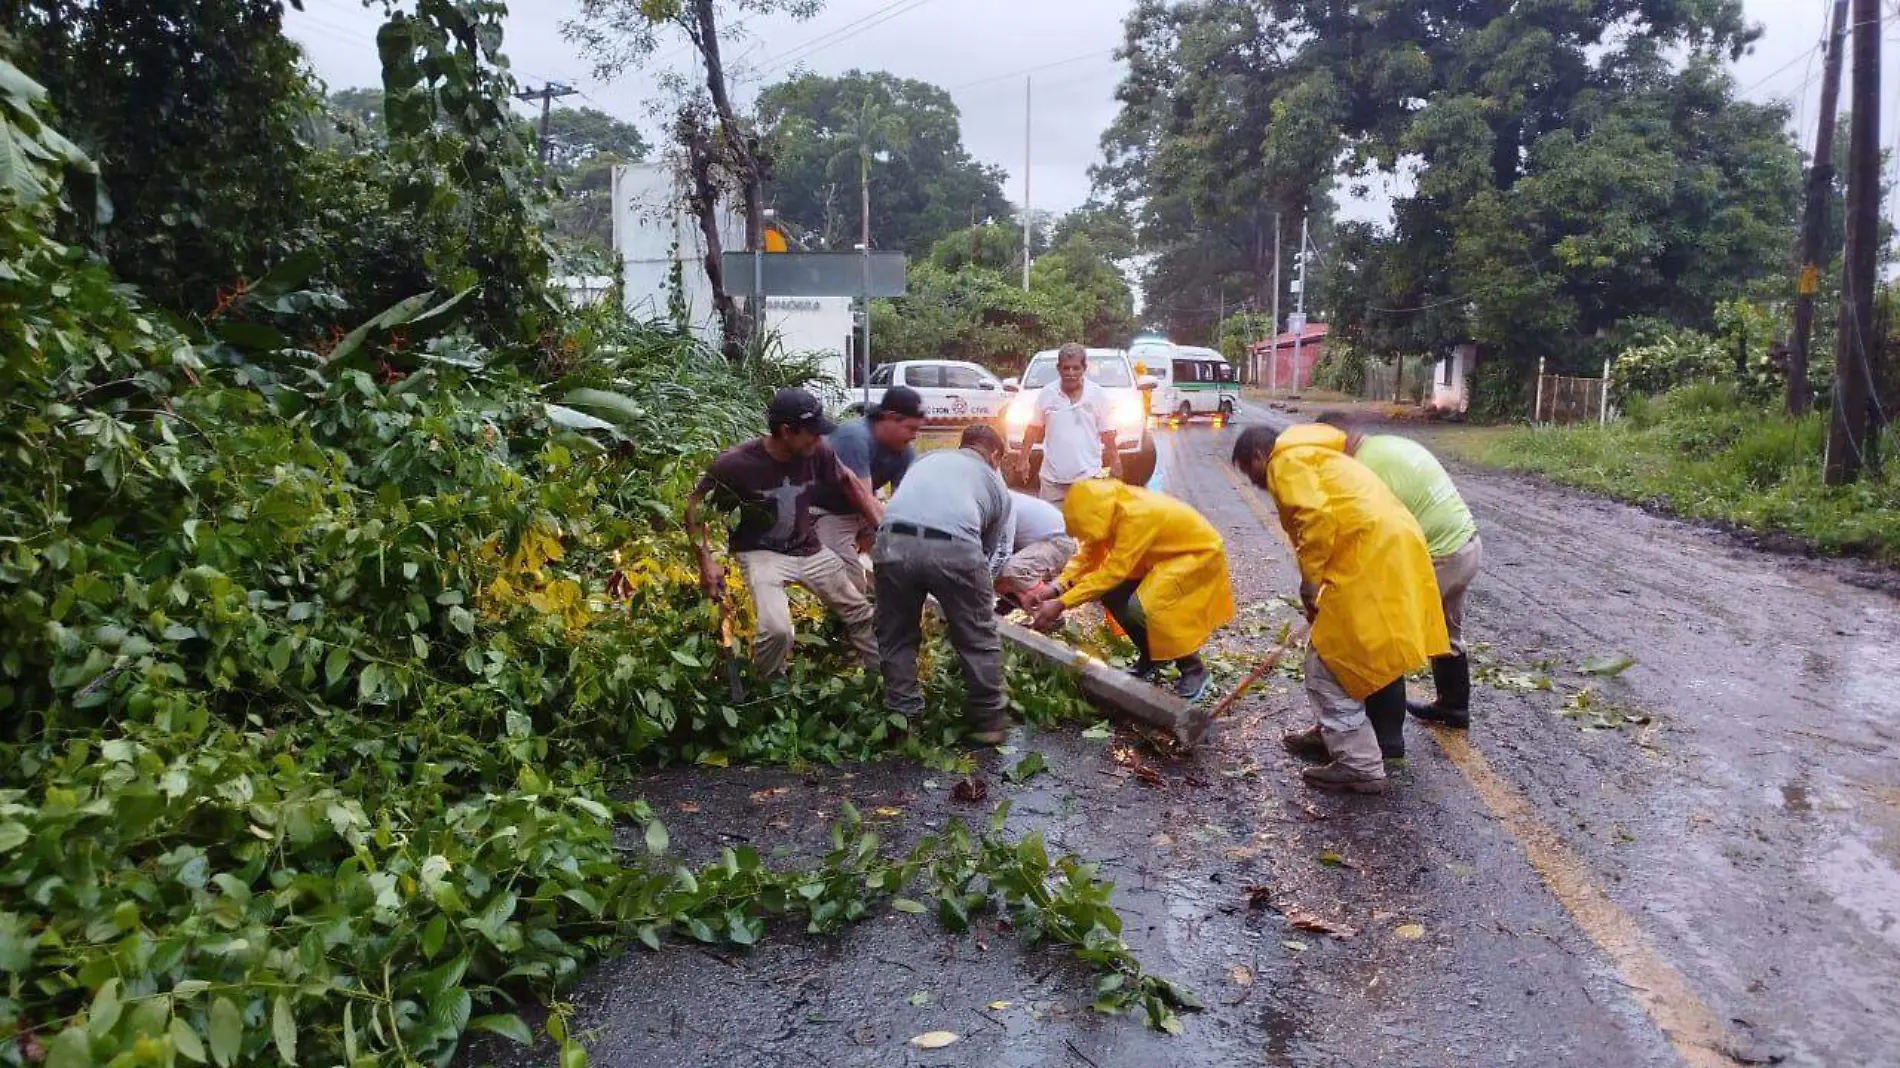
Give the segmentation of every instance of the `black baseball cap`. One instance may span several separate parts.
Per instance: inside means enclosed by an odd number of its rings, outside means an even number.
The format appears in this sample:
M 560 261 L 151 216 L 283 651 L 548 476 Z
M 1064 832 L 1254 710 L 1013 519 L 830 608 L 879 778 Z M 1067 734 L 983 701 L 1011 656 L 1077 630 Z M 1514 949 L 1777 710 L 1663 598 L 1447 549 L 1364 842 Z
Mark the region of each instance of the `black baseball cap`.
M 904 418 L 926 418 L 921 395 L 912 388 L 904 386 L 895 386 L 886 390 L 878 404 L 872 412 L 872 416 L 892 415 Z
M 837 429 L 836 424 L 826 417 L 822 403 L 811 393 L 803 389 L 790 388 L 777 391 L 768 408 L 767 418 L 768 428 L 774 430 L 782 426 L 828 436 Z

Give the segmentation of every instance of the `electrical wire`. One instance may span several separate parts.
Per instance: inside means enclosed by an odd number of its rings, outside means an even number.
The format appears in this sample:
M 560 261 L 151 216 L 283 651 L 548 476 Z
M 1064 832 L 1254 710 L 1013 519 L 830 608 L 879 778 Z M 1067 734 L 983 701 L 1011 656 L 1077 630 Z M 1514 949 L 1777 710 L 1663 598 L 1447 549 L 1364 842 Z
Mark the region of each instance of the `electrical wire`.
M 817 54 L 902 15 L 928 4 L 932 0 L 893 0 L 887 4 L 860 18 L 762 61 L 754 71 L 755 76 L 762 78 L 794 66 Z
M 986 77 L 949 87 L 947 91 L 953 93 L 980 86 L 1026 76 L 1042 71 L 1056 68 L 1094 58 L 1112 56 L 1118 48 L 1093 50 L 1063 59 Z

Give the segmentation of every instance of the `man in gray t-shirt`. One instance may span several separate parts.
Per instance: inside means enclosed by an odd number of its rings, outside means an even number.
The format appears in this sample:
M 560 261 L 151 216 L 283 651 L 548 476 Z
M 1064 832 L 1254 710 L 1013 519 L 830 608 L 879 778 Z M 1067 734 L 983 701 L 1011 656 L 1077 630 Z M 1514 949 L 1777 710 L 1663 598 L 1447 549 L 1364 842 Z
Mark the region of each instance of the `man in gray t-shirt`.
M 888 389 L 878 403 L 861 418 L 841 425 L 826 438 L 842 466 L 864 484 L 872 494 L 900 483 L 916 457 L 913 444 L 925 420 L 921 396 L 911 388 L 899 386 Z M 861 591 L 869 592 L 869 581 L 860 559 L 861 549 L 866 548 L 876 528 L 866 524 L 841 489 L 829 488 L 815 493 L 812 504 L 819 541 L 845 563 L 847 573 Z
M 1012 519 L 1009 493 L 997 470 L 1007 447 L 991 426 L 979 424 L 966 428 L 958 449 L 931 453 L 917 462 L 888 503 L 874 548 L 875 579 L 874 624 L 881 654 L 886 708 L 910 720 L 923 712 L 924 701 L 916 670 L 925 601 L 934 597 L 942 610 L 948 635 L 963 667 L 970 740 L 989 745 L 1001 741 L 1008 727 L 1003 648 L 993 607 L 991 556 L 1005 539 Z

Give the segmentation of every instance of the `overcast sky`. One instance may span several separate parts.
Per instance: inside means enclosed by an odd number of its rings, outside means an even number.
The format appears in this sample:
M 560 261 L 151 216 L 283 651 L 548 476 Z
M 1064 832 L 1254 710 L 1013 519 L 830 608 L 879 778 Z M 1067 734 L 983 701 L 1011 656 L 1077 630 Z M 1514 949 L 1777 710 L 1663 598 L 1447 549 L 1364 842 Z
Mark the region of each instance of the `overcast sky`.
M 755 19 L 737 50 L 744 98 L 799 69 L 834 75 L 850 69 L 882 70 L 948 87 L 962 111 L 964 141 L 976 158 L 1001 165 L 1011 174 L 1006 194 L 1016 203 L 1023 198 L 1025 75 L 1034 80 L 1031 204 L 1060 212 L 1083 202 L 1089 194 L 1088 167 L 1099 158 L 1099 136 L 1117 112 L 1113 95 L 1122 68 L 1109 54 L 1122 41 L 1122 17 L 1131 5 L 1120 0 L 827 0 L 824 12 L 808 22 Z M 566 98 L 638 122 L 653 141 L 659 126 L 651 111 L 657 84 L 650 73 L 635 73 L 607 83 L 592 76 L 591 64 L 563 39 L 559 25 L 579 7 L 575 0 L 513 0 L 504 47 L 520 80 L 536 87 L 549 80 L 571 83 L 585 95 Z M 1748 16 L 1765 27 L 1764 38 L 1736 66 L 1737 81 L 1749 99 L 1788 101 L 1806 144 L 1811 144 L 1821 67 L 1818 49 L 1828 10 L 1825 0 L 1744 0 Z M 306 47 L 319 74 L 335 89 L 380 84 L 374 40 L 381 5 L 366 11 L 358 0 L 305 0 L 306 12 L 287 12 L 288 32 Z M 1883 49 L 1883 141 L 1892 147 L 1900 116 L 1900 24 L 1889 9 Z M 682 45 L 662 47 L 658 59 L 682 65 L 688 55 Z M 1374 204 L 1349 213 L 1379 214 Z

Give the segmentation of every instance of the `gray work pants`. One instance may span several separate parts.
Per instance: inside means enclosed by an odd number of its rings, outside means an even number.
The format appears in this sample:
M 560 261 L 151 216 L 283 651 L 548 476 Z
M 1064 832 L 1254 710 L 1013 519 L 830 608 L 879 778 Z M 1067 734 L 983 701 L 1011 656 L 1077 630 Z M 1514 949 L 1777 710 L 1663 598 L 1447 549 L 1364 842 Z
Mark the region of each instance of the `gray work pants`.
M 927 539 L 880 530 L 873 552 L 875 586 L 874 625 L 882 661 L 886 708 L 909 718 L 921 714 L 925 704 L 916 666 L 922 639 L 922 615 L 926 599 L 933 596 L 941 608 L 952 645 L 960 660 L 967 693 L 966 713 L 977 730 L 998 729 L 1007 723 L 1003 648 L 994 609 L 994 596 L 988 562 L 979 545 L 967 541 Z
M 1323 739 L 1332 758 L 1343 766 L 1375 778 L 1385 778 L 1384 766 L 1377 735 L 1366 713 L 1364 702 L 1350 697 L 1315 649 L 1309 646 L 1304 665 L 1304 689 L 1316 715 Z

